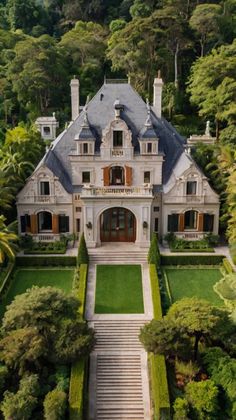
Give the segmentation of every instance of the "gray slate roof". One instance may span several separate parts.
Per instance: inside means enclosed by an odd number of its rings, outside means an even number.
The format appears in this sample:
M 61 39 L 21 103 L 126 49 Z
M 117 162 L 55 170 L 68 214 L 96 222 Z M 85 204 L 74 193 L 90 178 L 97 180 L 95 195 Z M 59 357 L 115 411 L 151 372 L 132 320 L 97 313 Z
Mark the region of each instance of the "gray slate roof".
M 102 131 L 115 117 L 114 108 L 114 104 L 117 99 L 124 105 L 124 110 L 121 111 L 121 117 L 132 131 L 132 141 L 135 153 L 139 153 L 139 145 L 138 138 L 145 125 L 147 118 L 147 105 L 129 83 L 105 83 L 97 93 L 87 105 L 86 109 L 89 125 L 95 139 L 95 152 L 99 153 L 102 135 Z M 75 147 L 75 136 L 81 132 L 85 114 L 84 110 L 78 117 L 52 144 L 52 148 L 43 159 L 43 163 L 47 165 L 59 178 L 65 188 L 69 193 L 77 188 L 71 184 L 71 165 L 68 156 Z M 183 152 L 184 140 L 177 132 L 170 123 L 163 118 L 158 118 L 152 108 L 150 115 L 154 131 L 151 135 L 156 135 L 159 139 L 159 152 L 164 154 L 163 175 L 163 183 L 166 183 L 170 176 L 172 169 Z

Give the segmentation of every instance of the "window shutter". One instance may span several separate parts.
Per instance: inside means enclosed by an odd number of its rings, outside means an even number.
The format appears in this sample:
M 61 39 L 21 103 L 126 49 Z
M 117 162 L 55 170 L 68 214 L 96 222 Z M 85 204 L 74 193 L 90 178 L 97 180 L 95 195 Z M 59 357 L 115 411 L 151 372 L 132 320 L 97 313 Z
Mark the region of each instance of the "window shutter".
M 181 213 L 180 215 L 179 213 L 179 217 L 178 230 L 179 232 L 183 232 L 184 230 L 184 225 L 185 215 Z
M 109 175 L 110 167 L 107 167 L 103 168 L 103 176 L 104 186 L 109 186 L 110 182 Z
M 54 234 L 58 234 L 59 232 L 59 222 L 58 215 L 54 214 L 52 216 L 52 230 Z
M 177 232 L 178 230 L 178 223 L 179 215 L 177 214 L 170 214 L 172 215 L 168 215 L 168 232 Z
M 213 231 L 214 221 L 214 215 L 206 214 L 204 214 L 203 231 L 206 232 L 211 232 Z
M 26 220 L 25 215 L 20 217 L 21 227 L 21 233 L 25 233 L 26 231 Z
M 37 219 L 37 215 L 33 214 L 30 216 L 31 228 L 31 233 L 33 234 L 37 234 L 38 232 L 38 226 Z
M 127 186 L 131 186 L 132 184 L 132 168 L 127 166 L 125 166 L 125 185 Z
M 204 214 L 203 213 L 199 213 L 198 216 L 198 230 L 199 232 L 203 232 L 204 216 Z

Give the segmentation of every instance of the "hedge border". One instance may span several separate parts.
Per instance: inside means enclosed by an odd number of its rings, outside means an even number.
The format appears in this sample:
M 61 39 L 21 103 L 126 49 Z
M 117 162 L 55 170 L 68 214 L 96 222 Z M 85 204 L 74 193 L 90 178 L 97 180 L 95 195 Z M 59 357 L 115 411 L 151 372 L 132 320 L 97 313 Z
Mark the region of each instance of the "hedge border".
M 163 355 L 158 355 L 150 354 L 150 366 L 151 372 L 152 390 L 152 394 L 154 405 L 154 420 L 164 419 L 169 420 L 170 418 L 170 403 L 167 376 L 165 359 Z M 160 290 L 159 285 L 159 281 L 155 265 L 150 263 L 149 267 L 151 287 L 153 306 L 154 319 L 158 320 L 162 319 L 162 312 Z
M 71 372 L 69 394 L 69 416 L 70 420 L 83 420 L 84 406 L 84 399 L 85 389 L 87 374 L 86 374 L 88 363 L 88 359 L 89 358 L 85 357 L 78 361 L 74 363 L 71 368 Z M 86 297 L 88 266 L 87 264 L 81 264 L 79 268 L 78 265 L 75 270 L 75 277 L 79 276 L 78 287 L 75 286 L 74 291 L 75 295 L 79 300 L 81 304 L 78 311 L 81 317 L 84 318 Z
M 223 267 L 227 273 L 228 274 L 234 273 L 235 272 L 233 267 L 230 262 L 227 258 L 224 258 L 223 261 Z
M 170 265 L 220 265 L 225 257 L 222 255 L 163 255 L 162 253 L 161 258 L 161 265 L 167 266 Z
M 46 255 L 48 256 L 17 256 L 16 259 L 16 266 L 18 267 L 25 266 L 23 267 L 34 266 L 76 266 L 76 257 L 74 256 L 50 256 Z
M 207 248 L 203 249 L 191 248 L 193 249 L 187 248 L 183 249 L 179 249 L 175 248 L 177 249 L 171 247 L 170 249 L 172 253 L 184 253 L 182 252 L 187 253 L 215 253 L 215 252 L 214 248 Z
M 12 274 L 15 267 L 15 259 L 13 262 L 9 263 L 8 270 L 7 270 L 5 278 L 2 283 L 0 289 L 0 298 L 1 298 L 4 291 L 7 286 L 9 281 L 10 281 L 11 277 Z

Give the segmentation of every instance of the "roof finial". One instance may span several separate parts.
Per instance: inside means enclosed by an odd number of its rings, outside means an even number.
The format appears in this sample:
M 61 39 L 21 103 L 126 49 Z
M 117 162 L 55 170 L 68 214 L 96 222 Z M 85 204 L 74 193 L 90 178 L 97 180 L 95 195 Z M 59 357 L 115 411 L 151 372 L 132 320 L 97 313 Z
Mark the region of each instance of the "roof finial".
M 84 117 L 82 126 L 84 127 L 88 127 L 89 125 L 88 121 L 87 108 L 87 102 L 86 105 L 85 104 L 83 111 L 84 109 Z
M 151 111 L 150 107 L 149 100 L 147 97 L 146 99 L 147 115 L 148 113 L 147 118 L 145 124 L 145 126 L 150 127 L 152 126 L 151 117 L 150 115 Z

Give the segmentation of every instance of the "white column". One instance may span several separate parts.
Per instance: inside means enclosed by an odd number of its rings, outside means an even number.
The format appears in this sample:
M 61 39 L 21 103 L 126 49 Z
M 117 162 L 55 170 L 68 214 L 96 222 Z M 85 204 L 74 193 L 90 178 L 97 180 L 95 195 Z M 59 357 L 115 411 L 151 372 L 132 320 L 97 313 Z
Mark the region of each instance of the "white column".
M 162 92 L 163 82 L 161 77 L 160 72 L 158 72 L 158 76 L 154 80 L 153 89 L 154 87 L 153 94 L 153 104 L 154 110 L 156 114 L 160 119 L 162 115 Z
M 72 79 L 70 84 L 71 90 L 71 107 L 72 121 L 73 121 L 78 117 L 79 113 L 79 80 L 75 78 L 73 79 Z

